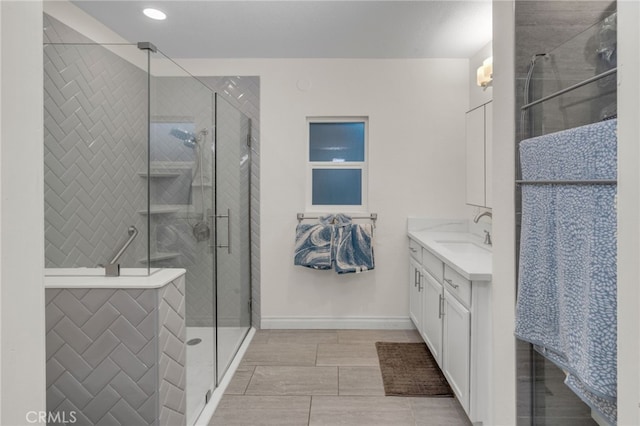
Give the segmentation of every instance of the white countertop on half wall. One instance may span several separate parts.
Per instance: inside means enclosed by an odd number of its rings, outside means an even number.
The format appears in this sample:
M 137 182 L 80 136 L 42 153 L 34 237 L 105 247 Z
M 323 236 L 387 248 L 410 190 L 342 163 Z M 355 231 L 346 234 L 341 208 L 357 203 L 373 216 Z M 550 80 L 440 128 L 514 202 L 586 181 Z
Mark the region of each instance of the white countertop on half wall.
M 105 276 L 104 268 L 47 268 L 45 271 L 45 288 L 104 288 L 145 289 L 160 288 L 180 277 L 186 273 L 186 270 L 181 268 L 152 268 L 147 276 L 147 268 L 125 268 L 121 269 L 121 275 L 117 277 L 109 277 Z

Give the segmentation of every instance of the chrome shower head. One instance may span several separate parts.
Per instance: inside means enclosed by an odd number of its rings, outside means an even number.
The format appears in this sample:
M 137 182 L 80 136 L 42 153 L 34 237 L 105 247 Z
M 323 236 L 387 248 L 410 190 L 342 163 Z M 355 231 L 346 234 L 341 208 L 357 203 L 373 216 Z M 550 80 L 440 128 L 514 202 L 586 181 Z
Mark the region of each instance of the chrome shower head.
M 197 139 L 196 135 L 186 130 L 181 129 L 177 128 L 174 128 L 168 133 L 172 136 L 182 141 L 185 146 L 191 148 L 195 148 L 197 144 Z

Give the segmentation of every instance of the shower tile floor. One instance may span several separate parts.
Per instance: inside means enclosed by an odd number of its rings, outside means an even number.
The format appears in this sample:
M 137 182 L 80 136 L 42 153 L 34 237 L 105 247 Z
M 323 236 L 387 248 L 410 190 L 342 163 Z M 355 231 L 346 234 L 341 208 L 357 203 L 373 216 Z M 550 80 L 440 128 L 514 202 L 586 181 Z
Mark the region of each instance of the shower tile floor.
M 215 387 L 215 379 L 214 372 L 215 364 L 214 341 L 214 327 L 187 327 L 187 341 L 194 339 L 202 339 L 199 343 L 187 346 L 187 425 L 193 425 L 205 404 L 205 396 L 207 391 Z M 231 361 L 247 332 L 247 328 L 237 327 L 218 327 L 219 368 L 224 371 Z
M 231 381 L 210 423 L 211 426 L 293 425 L 406 426 L 467 426 L 471 424 L 456 398 L 385 397 L 375 346 L 375 341 L 414 342 L 422 341 L 418 333 L 411 330 L 258 330 Z

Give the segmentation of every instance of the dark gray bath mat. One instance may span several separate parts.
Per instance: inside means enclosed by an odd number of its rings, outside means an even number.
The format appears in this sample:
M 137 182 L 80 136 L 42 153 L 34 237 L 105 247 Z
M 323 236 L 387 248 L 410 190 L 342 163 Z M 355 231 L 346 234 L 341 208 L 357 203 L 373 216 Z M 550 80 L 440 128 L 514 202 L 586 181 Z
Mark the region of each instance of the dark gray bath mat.
M 380 365 L 385 392 L 386 396 L 418 396 L 441 397 L 453 397 L 453 392 L 425 343 L 407 343 L 375 342 Z

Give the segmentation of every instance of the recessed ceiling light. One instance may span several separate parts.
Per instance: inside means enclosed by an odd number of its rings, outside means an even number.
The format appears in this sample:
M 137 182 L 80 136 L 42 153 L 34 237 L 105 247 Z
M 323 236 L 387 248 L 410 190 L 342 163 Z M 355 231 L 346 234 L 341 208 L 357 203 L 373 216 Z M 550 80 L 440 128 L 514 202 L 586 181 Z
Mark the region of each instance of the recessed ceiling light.
M 151 8 L 147 8 L 143 10 L 143 13 L 148 17 L 155 20 L 165 20 L 167 15 L 163 12 L 159 10 Z

